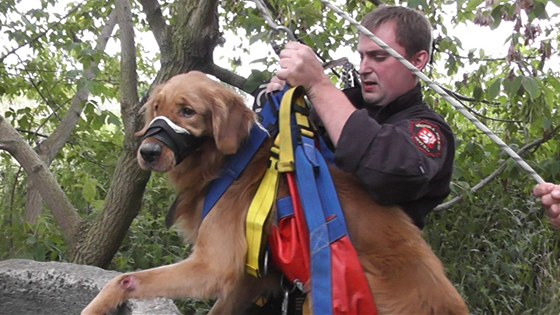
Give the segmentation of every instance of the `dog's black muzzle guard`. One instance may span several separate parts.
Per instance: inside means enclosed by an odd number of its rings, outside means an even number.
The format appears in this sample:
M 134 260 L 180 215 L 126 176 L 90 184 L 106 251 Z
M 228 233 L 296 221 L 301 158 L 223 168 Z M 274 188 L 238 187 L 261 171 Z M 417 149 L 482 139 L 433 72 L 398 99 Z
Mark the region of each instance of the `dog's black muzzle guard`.
M 187 156 L 192 152 L 199 148 L 202 143 L 204 138 L 193 136 L 190 132 L 174 123 L 166 117 L 162 116 L 156 116 L 150 123 L 143 137 L 143 139 L 154 137 L 174 152 L 176 160 L 176 165 L 178 164 Z

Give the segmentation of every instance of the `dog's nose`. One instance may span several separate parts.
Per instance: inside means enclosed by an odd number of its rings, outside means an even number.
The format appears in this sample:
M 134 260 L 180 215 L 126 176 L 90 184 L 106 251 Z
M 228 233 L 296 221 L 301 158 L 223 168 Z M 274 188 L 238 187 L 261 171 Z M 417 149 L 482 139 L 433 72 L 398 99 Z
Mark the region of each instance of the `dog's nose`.
M 148 144 L 143 144 L 140 148 L 140 153 L 143 159 L 147 162 L 152 162 L 154 161 L 161 155 L 162 151 L 161 145 L 160 145 L 156 143 L 146 143 Z

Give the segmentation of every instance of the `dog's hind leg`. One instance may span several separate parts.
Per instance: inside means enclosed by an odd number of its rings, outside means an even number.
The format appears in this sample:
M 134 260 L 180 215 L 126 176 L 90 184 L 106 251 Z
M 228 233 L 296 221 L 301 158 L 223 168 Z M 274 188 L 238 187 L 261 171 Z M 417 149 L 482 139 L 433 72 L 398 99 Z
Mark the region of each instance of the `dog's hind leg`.
M 245 314 L 250 306 L 258 299 L 262 297 L 268 298 L 280 294 L 280 275 L 275 273 L 262 277 L 264 278 L 256 278 L 247 274 L 237 287 L 233 288 L 233 291 L 226 294 L 226 296 L 220 298 L 216 301 L 208 315 L 237 314 Z

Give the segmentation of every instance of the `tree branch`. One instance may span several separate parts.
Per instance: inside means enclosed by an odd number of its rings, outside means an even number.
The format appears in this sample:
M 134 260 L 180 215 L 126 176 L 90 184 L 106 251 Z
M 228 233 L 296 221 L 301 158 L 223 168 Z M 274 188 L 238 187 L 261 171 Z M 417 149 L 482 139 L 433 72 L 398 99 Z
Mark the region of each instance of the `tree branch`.
M 500 105 L 500 102 L 492 102 L 485 100 L 478 100 L 473 98 L 467 97 L 456 92 L 446 88 L 441 85 L 439 85 L 442 89 L 457 100 L 463 107 L 474 115 L 481 118 L 488 120 L 497 122 L 510 123 L 523 123 L 519 120 L 509 120 L 497 118 L 489 117 L 481 114 L 471 107 L 466 105 L 463 101 L 474 103 L 479 103 L 486 104 L 494 106 Z
M 83 87 L 79 88 L 75 96 L 73 97 L 71 105 L 61 122 L 53 133 L 44 141 L 38 146 L 38 152 L 41 158 L 48 167 L 56 156 L 67 142 L 77 125 L 85 103 L 89 96 L 89 91 L 85 84 Z M 25 214 L 26 222 L 33 224 L 36 223 L 38 217 L 41 213 L 42 205 L 41 195 L 38 193 L 33 181 L 29 181 L 28 185 Z M 109 16 L 106 24 L 103 28 L 97 40 L 95 51 L 99 52 L 103 52 L 116 24 L 117 19 L 117 15 L 114 10 Z M 93 62 L 84 72 L 85 81 L 92 81 L 95 77 L 94 70 L 97 68 L 98 62 Z
M 214 76 L 223 82 L 227 83 L 240 89 L 248 93 L 250 93 L 254 91 L 248 91 L 244 90 L 244 86 L 247 80 L 245 77 L 236 74 L 231 71 L 221 67 L 213 63 L 210 68 L 205 72 Z
M 70 108 L 64 117 L 61 123 L 57 128 L 39 147 L 39 152 L 45 162 L 49 165 L 55 157 L 64 146 L 70 137 L 76 127 L 85 104 L 89 96 L 89 90 L 85 85 L 79 89 L 73 98 Z M 99 35 L 95 49 L 96 52 L 103 52 L 112 33 L 117 21 L 116 11 L 112 11 L 109 16 L 106 24 Z M 84 72 L 84 76 L 87 82 L 92 81 L 95 77 L 94 70 L 98 67 L 98 62 L 93 62 Z
M 166 35 L 168 27 L 162 14 L 161 7 L 157 0 L 139 0 L 143 8 L 143 12 L 145 13 L 152 32 L 161 51 L 166 50 Z
M 125 134 L 133 135 L 136 130 L 135 119 L 138 113 L 138 103 L 139 103 L 137 86 L 138 86 L 137 74 L 136 51 L 134 35 L 134 28 L 129 0 L 117 0 L 117 6 L 119 9 L 119 17 L 118 21 L 120 30 L 121 54 L 121 107 L 121 113 L 125 130 Z
M 25 170 L 31 180 L 37 184 L 37 188 L 51 211 L 55 220 L 60 227 L 67 243 L 71 245 L 75 241 L 73 237 L 81 220 L 76 210 L 70 202 L 67 197 L 46 165 L 32 148 L 10 124 L 0 114 L 0 149 L 5 150 L 11 154 Z

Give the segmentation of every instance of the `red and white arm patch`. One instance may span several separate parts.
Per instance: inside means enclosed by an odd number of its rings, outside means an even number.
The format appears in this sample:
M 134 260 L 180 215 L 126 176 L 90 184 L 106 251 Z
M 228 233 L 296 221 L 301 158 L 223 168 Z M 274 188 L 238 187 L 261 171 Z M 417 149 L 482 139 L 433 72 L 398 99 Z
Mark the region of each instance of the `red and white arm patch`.
M 410 126 L 411 137 L 413 142 L 419 150 L 429 157 L 434 158 L 438 158 L 442 156 L 442 151 L 444 144 L 444 139 L 440 130 L 438 126 L 428 121 L 424 120 L 418 121 L 411 121 Z

